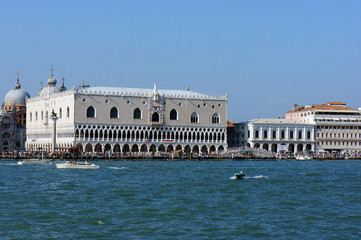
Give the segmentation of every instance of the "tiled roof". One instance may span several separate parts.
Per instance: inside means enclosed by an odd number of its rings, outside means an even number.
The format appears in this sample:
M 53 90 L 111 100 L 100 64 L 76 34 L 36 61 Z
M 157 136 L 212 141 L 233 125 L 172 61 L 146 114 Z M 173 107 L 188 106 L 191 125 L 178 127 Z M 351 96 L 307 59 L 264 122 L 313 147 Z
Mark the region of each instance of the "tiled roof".
M 227 120 L 227 127 L 234 127 L 235 122 L 231 121 L 232 120 Z
M 328 110 L 347 111 L 356 111 L 356 109 L 346 107 L 346 104 L 342 102 L 330 102 L 327 104 L 322 104 L 305 106 L 301 106 L 295 109 L 291 110 L 285 113 L 299 112 L 308 111 L 313 110 L 311 111 L 320 110 Z

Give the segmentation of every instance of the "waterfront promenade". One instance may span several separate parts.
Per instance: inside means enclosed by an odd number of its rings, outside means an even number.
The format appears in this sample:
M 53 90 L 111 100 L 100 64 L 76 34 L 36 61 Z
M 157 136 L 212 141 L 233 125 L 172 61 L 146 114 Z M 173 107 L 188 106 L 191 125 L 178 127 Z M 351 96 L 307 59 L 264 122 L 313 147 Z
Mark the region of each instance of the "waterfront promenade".
M 286 159 L 295 159 L 296 156 L 286 153 L 274 153 L 262 149 L 248 148 L 232 148 L 227 151 L 208 154 L 191 153 L 181 152 L 160 152 L 152 153 L 134 152 L 122 153 L 100 152 L 85 153 L 71 152 L 57 152 L 54 154 L 45 151 L 39 152 L 21 151 L 23 152 L 1 152 L 0 159 L 26 159 L 35 158 L 58 159 L 81 159 L 104 160 L 144 160 L 148 159 L 169 160 L 182 160 L 186 159 L 191 160 L 213 160 L 236 159 L 273 160 Z M 347 153 L 327 153 L 323 152 L 318 154 L 314 153 L 312 155 L 313 159 L 318 160 L 335 159 L 333 160 L 356 159 L 361 159 L 361 152 Z

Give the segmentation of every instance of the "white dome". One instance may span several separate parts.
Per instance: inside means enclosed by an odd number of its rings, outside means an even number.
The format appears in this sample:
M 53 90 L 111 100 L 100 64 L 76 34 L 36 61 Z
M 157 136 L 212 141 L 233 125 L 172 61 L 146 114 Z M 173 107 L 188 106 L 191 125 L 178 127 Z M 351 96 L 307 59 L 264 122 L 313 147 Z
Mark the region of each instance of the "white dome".
M 60 91 L 60 89 L 56 86 L 57 82 L 57 81 L 53 76 L 53 66 L 51 69 L 51 77 L 50 77 L 47 82 L 49 84 L 39 92 L 39 96 L 48 96 L 52 94 Z
M 49 85 L 47 86 L 40 91 L 39 96 L 47 96 L 60 91 L 58 87 L 54 85 Z
M 30 96 L 28 92 L 22 89 L 18 79 L 16 84 L 15 89 L 10 90 L 5 96 L 4 103 L 5 106 L 26 106 L 26 99 L 29 98 L 30 98 Z

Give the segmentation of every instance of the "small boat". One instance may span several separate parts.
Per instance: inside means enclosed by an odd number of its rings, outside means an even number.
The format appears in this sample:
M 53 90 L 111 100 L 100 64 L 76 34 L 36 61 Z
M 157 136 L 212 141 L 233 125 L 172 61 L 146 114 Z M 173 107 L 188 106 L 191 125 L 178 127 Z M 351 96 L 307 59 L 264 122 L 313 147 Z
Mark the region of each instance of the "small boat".
M 237 178 L 235 179 L 242 179 L 246 177 L 246 176 L 243 172 L 242 170 L 241 172 L 237 173 L 236 173 L 233 175 Z
M 49 163 L 50 160 L 40 159 L 24 159 L 26 160 L 21 160 L 16 163 L 19 165 L 34 165 L 45 164 Z
M 58 163 L 56 164 L 56 168 L 67 169 L 98 169 L 99 167 L 99 165 L 97 165 L 87 162 L 68 162 L 64 163 Z
M 300 156 L 296 156 L 296 160 L 311 160 L 314 158 L 311 156 L 298 155 Z

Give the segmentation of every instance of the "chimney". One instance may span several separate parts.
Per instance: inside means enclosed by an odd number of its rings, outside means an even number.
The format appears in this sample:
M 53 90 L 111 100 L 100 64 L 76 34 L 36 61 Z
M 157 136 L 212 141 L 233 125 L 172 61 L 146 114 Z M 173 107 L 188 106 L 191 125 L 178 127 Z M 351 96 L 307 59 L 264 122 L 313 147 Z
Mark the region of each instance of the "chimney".
M 298 104 L 293 104 L 293 110 L 299 109 L 298 108 Z

